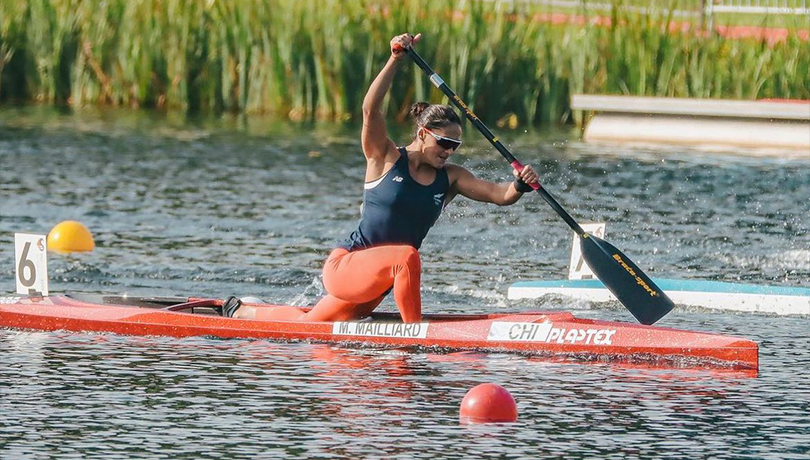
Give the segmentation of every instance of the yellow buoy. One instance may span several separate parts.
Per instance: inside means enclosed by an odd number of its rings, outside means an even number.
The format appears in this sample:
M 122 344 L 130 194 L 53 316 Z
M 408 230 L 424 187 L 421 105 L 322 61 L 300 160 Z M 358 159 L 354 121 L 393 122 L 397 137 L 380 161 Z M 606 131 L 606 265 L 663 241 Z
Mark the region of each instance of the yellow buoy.
M 82 224 L 76 221 L 63 221 L 55 226 L 49 233 L 47 239 L 47 245 L 49 251 L 69 252 L 92 251 L 95 245 L 91 232 Z

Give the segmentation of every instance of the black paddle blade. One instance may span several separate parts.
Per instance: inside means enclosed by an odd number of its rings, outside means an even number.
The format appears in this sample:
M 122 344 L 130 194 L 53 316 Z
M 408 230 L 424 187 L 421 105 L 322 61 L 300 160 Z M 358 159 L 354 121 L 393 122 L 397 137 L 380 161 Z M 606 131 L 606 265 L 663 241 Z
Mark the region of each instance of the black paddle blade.
M 580 246 L 584 259 L 598 278 L 633 315 L 641 323 L 647 325 L 653 324 L 667 314 L 674 307 L 673 303 L 663 291 L 633 262 L 619 250 L 607 242 L 586 232 L 580 239 Z

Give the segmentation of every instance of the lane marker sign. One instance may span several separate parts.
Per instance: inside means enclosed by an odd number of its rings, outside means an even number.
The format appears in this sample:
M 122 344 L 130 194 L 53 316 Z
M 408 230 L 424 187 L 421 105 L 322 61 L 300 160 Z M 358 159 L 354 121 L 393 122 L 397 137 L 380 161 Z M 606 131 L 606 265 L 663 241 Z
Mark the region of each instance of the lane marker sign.
M 580 235 L 574 234 L 570 265 L 569 266 L 569 280 L 594 279 L 595 275 L 582 256 L 580 248 Z M 606 225 L 605 223 L 589 223 L 580 225 L 585 231 L 599 238 L 604 238 Z
M 18 294 L 33 296 L 48 296 L 47 256 L 47 241 L 46 236 L 26 233 L 15 233 L 15 268 L 16 290 Z

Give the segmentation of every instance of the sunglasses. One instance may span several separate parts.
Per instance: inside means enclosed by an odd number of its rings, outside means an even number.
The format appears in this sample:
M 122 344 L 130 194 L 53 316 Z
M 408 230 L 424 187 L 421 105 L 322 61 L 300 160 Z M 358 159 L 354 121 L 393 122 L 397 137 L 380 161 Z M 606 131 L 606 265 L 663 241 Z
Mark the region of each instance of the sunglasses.
M 426 128 L 421 128 L 425 131 L 431 135 L 437 141 L 437 145 L 445 149 L 450 149 L 454 151 L 460 147 L 463 141 L 439 135 L 433 132 Z

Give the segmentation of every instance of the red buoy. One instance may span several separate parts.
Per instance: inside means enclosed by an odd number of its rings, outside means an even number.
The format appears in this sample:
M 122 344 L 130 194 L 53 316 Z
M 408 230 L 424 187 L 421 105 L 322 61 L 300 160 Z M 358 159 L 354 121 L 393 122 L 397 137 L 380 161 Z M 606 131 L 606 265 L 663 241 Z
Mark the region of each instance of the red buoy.
M 468 391 L 462 401 L 460 409 L 460 421 L 463 423 L 482 423 L 515 422 L 518 416 L 517 406 L 512 396 L 506 389 L 499 385 L 492 383 L 485 383 L 477 386 Z

